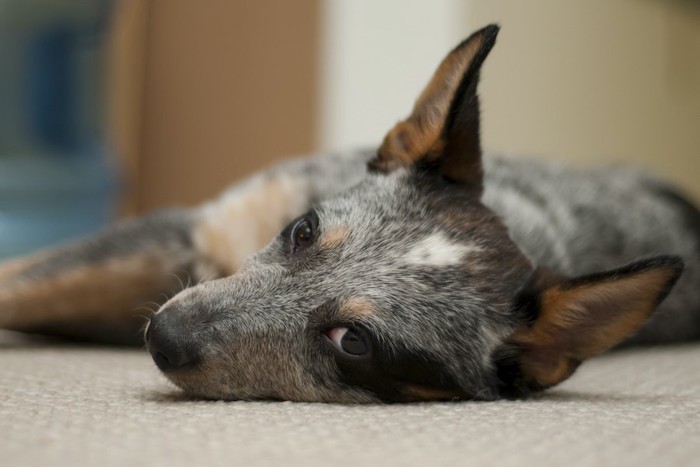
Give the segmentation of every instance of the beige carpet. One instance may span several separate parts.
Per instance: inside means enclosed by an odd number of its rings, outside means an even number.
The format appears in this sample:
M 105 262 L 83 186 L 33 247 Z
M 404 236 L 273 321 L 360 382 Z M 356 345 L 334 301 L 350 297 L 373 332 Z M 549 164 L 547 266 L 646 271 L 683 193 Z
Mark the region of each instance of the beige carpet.
M 293 466 L 473 466 L 551 465 L 556 466 L 636 466 L 700 465 L 700 344 L 619 352 L 588 363 L 567 383 L 537 399 L 523 402 L 421 404 L 384 406 L 351 406 L 286 403 L 207 402 L 183 400 L 158 373 L 145 352 L 27 341 L 13 334 L 0 333 L 0 466 L 164 465 Z

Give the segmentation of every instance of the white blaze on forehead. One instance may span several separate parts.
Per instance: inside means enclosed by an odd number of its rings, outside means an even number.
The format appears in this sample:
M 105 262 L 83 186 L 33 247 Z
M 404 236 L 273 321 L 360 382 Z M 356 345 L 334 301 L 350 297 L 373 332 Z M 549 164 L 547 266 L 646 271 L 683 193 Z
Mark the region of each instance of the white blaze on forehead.
M 420 241 L 414 245 L 404 258 L 407 263 L 416 265 L 435 266 L 437 267 L 455 265 L 461 262 L 467 255 L 481 251 L 481 248 L 475 245 L 468 245 L 457 242 L 450 239 L 442 232 L 436 232 Z

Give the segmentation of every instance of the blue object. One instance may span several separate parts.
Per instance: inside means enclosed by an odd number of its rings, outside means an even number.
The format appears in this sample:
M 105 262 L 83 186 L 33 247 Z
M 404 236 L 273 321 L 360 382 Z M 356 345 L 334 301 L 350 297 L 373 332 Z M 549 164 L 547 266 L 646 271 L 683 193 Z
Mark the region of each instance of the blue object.
M 77 32 L 72 28 L 62 25 L 57 25 L 40 32 L 28 46 L 27 56 L 28 68 L 28 125 L 31 136 L 38 142 L 64 152 L 80 150 L 79 133 L 76 118 L 78 111 L 77 102 L 80 97 L 77 89 L 78 81 L 77 76 L 78 70 L 73 56 L 77 47 Z
M 114 217 L 114 196 L 116 183 L 113 169 L 106 163 L 106 157 L 91 156 L 65 159 L 38 156 L 0 159 L 0 259 L 30 252 L 42 247 L 75 238 L 100 229 Z
M 0 259 L 27 253 L 40 248 L 94 232 L 114 218 L 118 178 L 103 136 L 102 50 L 107 16 L 111 10 L 109 0 L 80 0 L 69 2 L 57 2 L 53 0 L 5 0 L 0 18 L 0 154 Z

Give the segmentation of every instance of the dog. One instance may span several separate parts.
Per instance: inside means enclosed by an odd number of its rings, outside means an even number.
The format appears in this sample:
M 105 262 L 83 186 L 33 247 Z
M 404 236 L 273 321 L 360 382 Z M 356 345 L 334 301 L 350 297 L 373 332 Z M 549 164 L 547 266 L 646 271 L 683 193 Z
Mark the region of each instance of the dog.
M 390 130 L 377 150 L 314 157 L 273 167 L 231 188 L 216 200 L 195 209 L 175 209 L 119 224 L 103 233 L 68 246 L 9 261 L 0 268 L 0 327 L 112 343 L 142 343 L 138 307 L 149 300 L 159 309 L 149 317 L 145 332 L 146 346 L 159 370 L 188 395 L 211 399 L 267 399 L 353 403 L 522 398 L 564 382 L 584 360 L 621 345 L 669 343 L 695 339 L 700 335 L 700 212 L 670 185 L 625 169 L 575 170 L 548 164 L 482 154 L 477 87 L 481 67 L 495 43 L 499 28 L 492 24 L 472 34 L 447 55 L 415 103 L 412 113 Z

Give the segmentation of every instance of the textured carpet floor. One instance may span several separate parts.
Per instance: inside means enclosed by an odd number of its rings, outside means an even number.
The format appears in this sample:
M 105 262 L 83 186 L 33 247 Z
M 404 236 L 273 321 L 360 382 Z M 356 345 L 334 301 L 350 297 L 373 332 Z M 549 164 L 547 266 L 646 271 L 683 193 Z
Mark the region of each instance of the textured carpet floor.
M 0 332 L 0 466 L 39 465 L 125 465 L 332 466 L 431 466 L 436 465 L 641 466 L 700 465 L 700 344 L 618 352 L 585 364 L 569 382 L 537 399 L 516 402 L 420 404 L 384 406 L 351 406 L 286 403 L 207 402 L 184 400 L 158 373 L 150 360 L 143 352 L 30 341 Z

